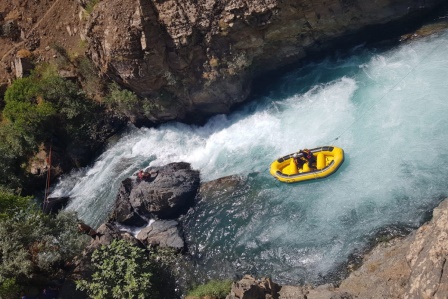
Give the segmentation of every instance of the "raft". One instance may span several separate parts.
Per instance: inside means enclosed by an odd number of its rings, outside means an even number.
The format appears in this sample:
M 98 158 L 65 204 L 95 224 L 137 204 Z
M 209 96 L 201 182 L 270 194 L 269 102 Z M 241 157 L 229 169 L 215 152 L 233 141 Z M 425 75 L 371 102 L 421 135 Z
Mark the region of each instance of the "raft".
M 292 153 L 286 156 L 280 158 L 273 162 L 270 167 L 270 174 L 281 182 L 290 183 L 298 182 L 327 177 L 337 171 L 337 170 L 344 161 L 344 151 L 340 148 L 332 146 L 326 146 L 322 147 L 310 149 L 315 158 L 316 162 L 311 168 L 307 161 L 301 168 L 297 166 L 294 160 L 295 155 L 301 158 L 302 154 L 298 152 Z

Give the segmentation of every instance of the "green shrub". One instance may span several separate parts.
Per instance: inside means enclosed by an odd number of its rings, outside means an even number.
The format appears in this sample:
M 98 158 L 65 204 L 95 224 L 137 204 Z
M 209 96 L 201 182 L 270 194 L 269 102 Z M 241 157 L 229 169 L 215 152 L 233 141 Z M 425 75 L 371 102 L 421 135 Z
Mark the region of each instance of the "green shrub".
M 109 109 L 113 110 L 120 116 L 129 118 L 137 114 L 139 110 L 142 110 L 140 106 L 140 100 L 134 92 L 125 89 L 121 89 L 116 83 L 109 84 L 109 95 L 105 99 L 105 103 Z
M 220 299 L 222 298 L 223 299 L 230 293 L 231 289 L 232 281 L 230 280 L 212 280 L 206 283 L 207 284 L 200 285 L 195 288 L 188 293 L 188 296 L 199 297 L 209 296 L 213 296 Z
M 104 111 L 99 104 L 89 99 L 85 95 L 74 82 L 59 77 L 51 66 L 41 66 L 28 77 L 15 80 L 5 93 L 5 105 L 2 112 L 3 121 L 0 125 L 0 184 L 16 188 L 22 185 L 27 176 L 26 166 L 30 158 L 37 152 L 39 145 L 56 139 L 60 148 L 69 147 L 87 147 L 96 142 L 98 127 L 104 124 L 101 115 Z
M 87 292 L 90 298 L 100 299 L 101 298 L 158 298 L 154 290 L 152 290 L 152 274 L 153 266 L 144 250 L 137 247 L 123 240 L 114 240 L 110 245 L 101 247 L 93 252 L 91 261 L 94 268 L 94 272 L 90 281 L 84 280 L 77 281 L 77 288 Z
M 29 146 L 33 147 L 48 136 L 47 129 L 51 126 L 51 121 L 57 113 L 53 104 L 42 97 L 42 82 L 31 76 L 30 77 L 18 79 L 6 90 L 5 97 L 5 106 L 3 110 L 3 118 L 8 119 L 14 128 L 27 142 Z
M 16 282 L 26 285 L 27 279 L 33 276 L 37 272 L 45 275 L 50 279 L 57 273 L 63 263 L 70 261 L 84 249 L 90 238 L 85 235 L 79 234 L 77 230 L 77 225 L 78 221 L 75 213 L 64 212 L 54 216 L 44 214 L 36 208 L 31 206 L 25 209 L 17 209 L 13 212 L 11 212 L 9 217 L 0 220 L 0 246 L 1 250 L 0 259 L 0 282 L 3 283 L 7 279 L 16 279 Z
M 0 278 L 0 298 L 5 299 L 16 299 L 18 294 L 20 290 L 20 286 L 16 283 L 16 279 L 14 278 L 1 279 L 1 276 Z
M 22 197 L 6 191 L 0 190 L 0 219 L 5 219 L 9 218 L 12 213 L 11 212 L 17 209 L 25 209 L 29 208 L 32 204 L 31 197 Z
M 101 1 L 99 0 L 90 0 L 87 4 L 85 8 L 85 9 L 88 14 L 92 14 L 91 13 L 96 5 Z
M 21 183 L 23 180 L 23 170 L 22 166 L 26 163 L 28 154 L 32 153 L 32 149 L 22 134 L 16 130 L 12 124 L 5 124 L 0 127 L 0 185 L 6 186 L 13 189 L 17 189 L 21 187 Z

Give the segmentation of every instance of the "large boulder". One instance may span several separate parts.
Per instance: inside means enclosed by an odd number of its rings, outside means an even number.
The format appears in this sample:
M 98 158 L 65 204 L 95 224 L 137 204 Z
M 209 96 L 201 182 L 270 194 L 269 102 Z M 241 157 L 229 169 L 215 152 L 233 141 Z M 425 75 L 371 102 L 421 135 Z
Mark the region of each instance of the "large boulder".
M 280 286 L 272 281 L 270 278 L 255 279 L 252 275 L 245 275 L 241 280 L 232 284 L 231 293 L 225 299 L 278 299 L 279 297 Z
M 171 219 L 175 219 L 186 212 L 193 205 L 200 181 L 199 172 L 191 169 L 190 163 L 179 162 L 160 167 L 153 167 L 146 170 L 153 175 L 140 181 L 132 179 L 127 179 L 123 181 L 116 202 L 116 207 L 111 216 L 110 221 L 114 221 L 126 225 L 140 226 L 147 222 L 149 218 Z
M 113 221 L 126 225 L 137 226 L 142 226 L 146 224 L 147 220 L 138 214 L 135 210 L 131 204 L 129 200 L 129 196 L 132 190 L 136 184 L 136 181 L 130 178 L 126 178 L 122 183 L 118 192 L 116 202 L 115 208 L 112 217 Z
M 269 71 L 288 65 L 306 57 L 310 54 L 327 50 L 337 42 L 346 44 L 350 41 L 363 42 L 373 36 L 383 36 L 392 31 L 389 25 L 386 32 L 383 27 L 374 27 L 400 20 L 418 17 L 444 2 L 440 0 L 417 1 L 413 0 L 320 0 L 316 1 L 278 0 L 229 1 L 219 0 L 198 0 L 130 1 L 111 0 L 100 2 L 91 15 L 85 32 L 89 45 L 89 55 L 101 72 L 130 89 L 146 100 L 139 108 L 134 110 L 134 120 L 158 122 L 176 119 L 183 121 L 200 121 L 214 114 L 227 113 L 229 109 L 247 98 L 253 78 Z M 360 32 L 369 29 L 376 29 L 376 33 L 368 32 Z

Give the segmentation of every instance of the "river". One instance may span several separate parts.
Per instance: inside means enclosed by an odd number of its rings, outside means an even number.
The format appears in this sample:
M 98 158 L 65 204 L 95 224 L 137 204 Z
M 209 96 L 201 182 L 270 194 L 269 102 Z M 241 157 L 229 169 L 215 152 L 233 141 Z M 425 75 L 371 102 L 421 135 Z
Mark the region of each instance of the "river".
M 51 196 L 69 196 L 73 199 L 67 209 L 76 210 L 84 221 L 93 226 L 98 226 L 110 211 L 121 182 L 142 167 L 163 165 L 171 162 L 186 161 L 199 171 L 203 182 L 230 175 L 239 175 L 245 183 L 242 189 L 199 204 L 185 219 L 185 233 L 197 272 L 205 273 L 209 277 L 227 277 L 248 272 L 259 276 L 268 275 L 280 283 L 317 282 L 328 274 L 354 251 L 364 246 L 378 229 L 388 226 L 418 227 L 429 211 L 448 194 L 448 30 L 442 32 L 387 48 L 358 46 L 343 53 L 312 62 L 276 77 L 260 96 L 231 114 L 215 116 L 202 126 L 168 123 L 156 128 L 130 128 L 114 141 L 92 166 L 64 176 L 55 187 Z M 346 156 L 343 164 L 336 173 L 325 179 L 306 183 L 286 184 L 276 181 L 269 173 L 269 164 L 277 158 L 303 148 L 311 148 L 332 144 L 344 149 Z

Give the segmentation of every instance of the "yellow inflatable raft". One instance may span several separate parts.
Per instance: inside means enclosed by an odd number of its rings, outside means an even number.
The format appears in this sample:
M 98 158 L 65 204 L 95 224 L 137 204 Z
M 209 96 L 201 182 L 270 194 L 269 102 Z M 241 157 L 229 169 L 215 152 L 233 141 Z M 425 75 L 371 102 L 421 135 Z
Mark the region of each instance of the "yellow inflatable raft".
M 295 158 L 301 158 L 302 154 L 298 152 L 282 157 L 272 163 L 270 169 L 270 174 L 280 181 L 288 183 L 297 182 L 326 177 L 335 172 L 344 161 L 344 151 L 340 148 L 332 146 L 326 146 L 322 147 L 316 148 L 310 150 L 314 157 L 316 162 L 311 168 L 307 161 L 302 167 L 296 164 Z

